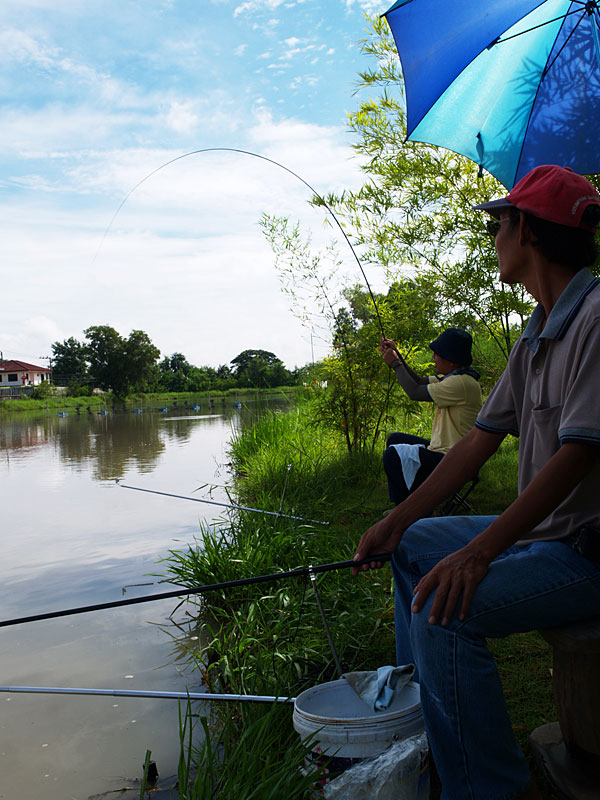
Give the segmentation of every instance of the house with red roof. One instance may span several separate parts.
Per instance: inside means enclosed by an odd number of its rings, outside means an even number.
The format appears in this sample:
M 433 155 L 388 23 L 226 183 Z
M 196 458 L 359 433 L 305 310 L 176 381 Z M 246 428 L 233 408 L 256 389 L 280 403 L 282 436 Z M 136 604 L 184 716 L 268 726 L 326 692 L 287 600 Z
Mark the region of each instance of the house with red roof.
M 17 360 L 0 360 L 0 395 L 5 394 L 13 394 L 15 389 L 19 391 L 26 387 L 32 387 L 51 380 L 52 369 L 31 364 Z

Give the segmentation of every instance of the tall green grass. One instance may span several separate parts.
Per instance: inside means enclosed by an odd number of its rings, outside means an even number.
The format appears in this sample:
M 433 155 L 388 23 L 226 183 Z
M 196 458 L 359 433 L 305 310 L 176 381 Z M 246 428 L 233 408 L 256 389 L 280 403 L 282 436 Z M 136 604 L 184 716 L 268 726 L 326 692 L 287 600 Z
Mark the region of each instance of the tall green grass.
M 320 776 L 318 766 L 306 766 L 302 774 L 299 769 L 311 749 L 311 741 L 303 742 L 293 734 L 291 723 L 291 707 L 247 705 L 240 709 L 238 722 L 229 714 L 218 729 L 206 716 L 195 716 L 189 703 L 182 713 L 180 708 L 180 731 L 181 753 L 178 771 L 179 800 L 297 800 L 306 797 Z M 204 734 L 202 746 L 196 747 L 194 743 L 194 724 L 200 724 Z

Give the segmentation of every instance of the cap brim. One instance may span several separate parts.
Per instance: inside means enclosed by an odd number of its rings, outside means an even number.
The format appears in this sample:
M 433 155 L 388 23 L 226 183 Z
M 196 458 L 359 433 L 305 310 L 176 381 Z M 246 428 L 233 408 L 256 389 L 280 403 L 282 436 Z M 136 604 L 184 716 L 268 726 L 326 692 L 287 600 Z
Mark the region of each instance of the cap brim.
M 512 208 L 515 208 L 514 204 L 510 202 L 507 198 L 502 198 L 496 200 L 474 206 L 473 207 L 474 210 L 483 210 L 495 217 L 499 218 L 501 211 Z

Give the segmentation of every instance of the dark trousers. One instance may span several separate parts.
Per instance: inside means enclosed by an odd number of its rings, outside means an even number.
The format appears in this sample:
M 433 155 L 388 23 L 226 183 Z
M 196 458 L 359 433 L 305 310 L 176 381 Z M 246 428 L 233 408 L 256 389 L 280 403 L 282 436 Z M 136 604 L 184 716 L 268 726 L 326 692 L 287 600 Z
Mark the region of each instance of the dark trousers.
M 383 454 L 383 464 L 388 480 L 388 489 L 391 502 L 397 505 L 405 500 L 409 494 L 421 485 L 443 458 L 443 453 L 427 450 L 426 446 L 430 443 L 428 439 L 404 433 L 393 433 L 387 438 L 386 449 Z M 395 444 L 420 444 L 425 445 L 418 451 L 421 465 L 417 472 L 412 487 L 408 490 L 403 475 L 401 460 L 395 448 L 390 446 Z

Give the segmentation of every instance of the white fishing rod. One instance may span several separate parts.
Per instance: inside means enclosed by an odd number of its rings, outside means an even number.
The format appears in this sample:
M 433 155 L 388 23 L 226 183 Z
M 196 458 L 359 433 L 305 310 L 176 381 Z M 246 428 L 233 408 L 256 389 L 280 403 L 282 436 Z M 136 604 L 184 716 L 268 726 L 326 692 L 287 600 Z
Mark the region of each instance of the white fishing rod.
M 329 522 L 320 521 L 282 513 L 249 507 L 221 502 L 200 498 L 196 498 L 186 495 L 182 495 L 144 488 L 121 483 L 120 479 L 115 479 L 115 483 L 122 488 L 128 489 L 180 499 L 222 507 L 237 510 L 274 516 L 280 518 L 290 519 L 300 521 L 321 525 L 329 525 Z
M 186 692 L 164 691 L 108 689 L 92 688 L 37 686 L 0 686 L 0 693 L 80 695 L 88 696 L 93 695 L 117 697 L 129 697 L 163 699 L 215 701 L 279 703 L 293 703 L 296 698 L 261 695 L 230 694 L 201 692 Z

